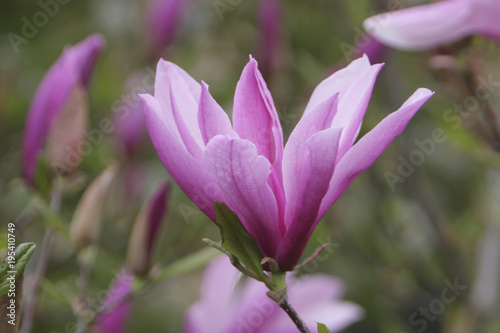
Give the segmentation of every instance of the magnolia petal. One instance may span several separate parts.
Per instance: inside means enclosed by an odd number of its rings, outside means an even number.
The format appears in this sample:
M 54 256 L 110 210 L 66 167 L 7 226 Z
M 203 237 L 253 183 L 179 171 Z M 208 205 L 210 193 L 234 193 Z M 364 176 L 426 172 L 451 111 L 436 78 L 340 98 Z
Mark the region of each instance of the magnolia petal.
M 288 140 L 284 151 L 283 164 L 283 179 L 287 205 L 286 204 L 285 221 L 291 221 L 294 217 L 293 215 L 299 202 L 302 198 L 302 194 L 300 184 L 302 180 L 298 175 L 302 175 L 302 169 L 304 162 L 304 155 L 307 149 L 305 142 L 314 134 L 330 127 L 337 111 L 338 99 L 338 93 L 336 93 L 316 107 L 313 111 L 303 116 L 291 134 Z
M 202 157 L 202 147 L 205 147 L 202 141 L 202 146 L 197 142 L 190 129 L 188 124 L 185 123 L 185 119 L 182 114 L 182 111 L 185 110 L 185 103 L 179 101 L 185 101 L 185 98 L 190 98 L 186 96 L 182 96 L 182 94 L 176 94 L 174 91 L 174 84 L 171 87 L 171 97 L 172 111 L 177 129 L 179 133 L 181 139 L 185 146 L 187 150 L 195 159 L 201 163 Z
M 237 136 L 235 132 L 233 131 L 231 123 L 228 116 L 211 95 L 208 89 L 208 85 L 203 82 L 201 84 L 202 88 L 198 113 L 198 121 L 205 146 L 215 135 L 224 135 Z
M 73 171 L 78 166 L 82 159 L 79 148 L 78 147 L 84 139 L 84 135 L 88 116 L 88 107 L 87 92 L 81 83 L 76 83 L 74 87 L 60 111 L 58 116 L 54 121 L 48 134 L 46 140 L 46 152 L 50 162 L 51 168 L 56 174 L 62 174 Z
M 73 66 L 77 67 L 79 74 L 81 82 L 86 88 L 88 88 L 93 72 L 97 59 L 100 54 L 104 48 L 106 43 L 104 37 L 100 34 L 93 34 L 88 37 L 82 42 L 77 44 L 73 47 L 63 51 L 73 53 L 71 55 Z
M 195 81 L 191 76 L 178 66 L 170 62 L 160 59 L 157 66 L 155 81 L 155 89 L 154 96 L 159 102 L 162 108 L 162 113 L 159 115 L 167 125 L 175 136 L 180 137 L 179 131 L 175 125 L 176 123 L 173 113 L 171 98 L 171 89 L 173 89 L 175 95 L 179 94 L 177 100 L 187 104 L 179 104 L 179 108 L 184 120 L 187 125 L 197 121 L 197 113 L 198 109 L 197 102 L 200 98 L 201 92 L 200 84 Z M 195 134 L 196 130 L 193 125 L 188 127 L 192 129 L 191 133 Z M 201 133 L 200 140 L 201 141 Z
M 282 176 L 283 140 L 283 135 L 280 122 L 279 117 L 276 111 L 272 97 L 254 59 L 251 57 L 249 62 L 245 67 L 236 88 L 234 100 L 233 115 L 233 127 L 236 132 L 241 138 L 250 140 L 257 148 L 258 154 L 266 157 L 272 165 L 272 173 L 268 180 L 269 185 L 271 188 L 277 201 L 279 214 L 279 228 L 281 232 L 285 232 L 284 218 L 286 201 L 283 187 Z
M 212 204 L 216 201 L 224 201 L 224 197 L 217 184 L 212 179 L 201 165 L 187 150 L 180 138 L 174 134 L 164 121 L 160 115 L 163 111 L 159 101 L 152 96 L 147 94 L 139 96 L 142 101 L 145 114 L 147 128 L 154 147 L 157 152 L 160 159 L 171 176 L 191 200 L 208 216 L 215 222 L 215 215 Z
M 337 165 L 334 175 L 330 183 L 330 187 L 328 192 L 322 201 L 319 216 L 320 217 L 329 209 L 356 177 L 370 167 L 375 161 L 386 149 L 396 136 L 400 134 L 410 120 L 421 107 L 434 93 L 429 90 L 424 88 L 420 88 L 396 111 L 385 118 L 373 129 L 359 140 L 344 156 Z
M 172 67 L 170 70 L 170 95 L 174 117 L 181 136 L 185 142 L 188 141 L 197 144 L 199 147 L 195 149 L 201 149 L 204 145 L 198 123 L 198 102 L 200 98 L 201 90 L 201 86 L 196 82 L 196 91 L 193 91 L 184 77 L 180 75 L 180 71 Z M 181 126 L 186 128 L 181 131 Z M 189 146 L 187 150 L 191 150 Z M 185 125 L 180 125 L 181 122 Z
M 278 249 L 276 257 L 275 257 L 281 270 L 292 270 L 298 262 L 313 230 L 319 220 L 318 215 L 318 211 L 322 200 L 328 190 L 335 168 L 335 161 L 342 132 L 342 128 L 330 128 L 312 135 L 306 142 L 306 152 L 303 158 L 306 161 L 303 167 L 301 178 L 301 182 L 297 184 L 298 190 L 301 195 L 294 208 L 293 217 L 290 221 L 286 232 Z
M 320 104 L 334 94 L 339 92 L 339 100 L 341 100 L 349 87 L 351 86 L 356 79 L 371 67 L 368 57 L 365 55 L 362 57 L 353 61 L 346 67 L 336 72 L 324 80 L 316 87 L 311 96 L 304 113 L 305 114 L 312 111 Z
M 209 173 L 217 182 L 226 197 L 225 203 L 239 216 L 249 233 L 255 238 L 264 256 L 273 256 L 280 239 L 280 234 L 278 226 L 278 208 L 276 199 L 268 183 L 268 178 L 271 172 L 271 166 L 269 162 L 264 156 L 258 155 L 256 146 L 249 141 L 238 138 L 231 138 L 227 136 L 215 136 L 208 144 L 204 153 L 205 164 Z
M 423 5 L 394 12 L 380 14 L 365 20 L 364 25 L 367 32 L 386 45 L 399 49 L 410 50 L 422 50 L 435 47 L 455 41 L 475 33 L 482 34 L 500 41 L 500 29 L 497 23 L 500 12 L 500 3 L 496 0 L 481 0 L 477 1 L 463 0 L 447 0 L 427 5 Z
M 281 127 L 279 117 L 276 111 L 272 97 L 263 78 L 257 67 L 257 63 L 252 57 L 244 69 L 237 85 L 234 99 L 233 116 L 233 126 L 235 130 L 241 138 L 249 140 L 256 145 L 259 155 L 265 156 L 269 160 L 271 164 L 279 168 L 281 163 L 283 151 L 283 136 Z
M 339 103 L 338 111 L 333 121 L 333 126 L 344 128 L 337 157 L 337 161 L 339 161 L 345 153 L 352 145 L 358 134 L 372 93 L 376 78 L 383 64 L 376 64 L 369 68 L 358 77 L 346 91 Z

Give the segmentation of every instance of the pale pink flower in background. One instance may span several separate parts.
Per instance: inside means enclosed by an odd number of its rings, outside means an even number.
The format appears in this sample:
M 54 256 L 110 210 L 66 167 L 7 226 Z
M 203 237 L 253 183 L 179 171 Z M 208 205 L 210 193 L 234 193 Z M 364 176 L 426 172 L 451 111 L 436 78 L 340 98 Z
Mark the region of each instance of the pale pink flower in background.
M 285 148 L 279 118 L 270 93 L 257 67 L 257 62 L 252 58 L 243 71 L 235 92 L 232 125 L 227 115 L 211 96 L 205 83 L 199 84 L 183 70 L 172 63 L 162 60 L 158 63 L 154 96 L 142 95 L 147 127 L 153 144 L 164 166 L 190 199 L 215 222 L 213 203 L 217 201 L 226 203 L 239 217 L 246 228 L 256 240 L 264 256 L 275 258 L 281 270 L 292 270 L 299 260 L 311 234 L 320 219 L 358 175 L 369 168 L 433 93 L 427 89 L 418 89 L 398 110 L 387 117 L 355 143 L 381 64 L 371 65 L 366 56 L 352 62 L 349 66 L 335 73 L 320 83 L 311 96 L 303 116 L 291 134 Z
M 297 328 L 282 309 L 266 295 L 267 289 L 264 284 L 252 279 L 244 279 L 235 286 L 239 273 L 231 264 L 227 257 L 221 256 L 211 261 L 205 271 L 202 282 L 199 300 L 188 309 L 184 322 L 184 333 L 233 333 L 237 332 L 254 333 L 297 333 Z M 333 333 L 341 330 L 362 318 L 363 312 L 359 306 L 351 302 L 339 300 L 344 292 L 343 283 L 338 279 L 321 274 L 305 275 L 299 278 L 289 277 L 287 281 L 289 298 L 296 310 L 301 316 L 311 332 L 316 332 L 317 322 L 324 323 Z
M 102 309 L 108 310 L 97 318 L 95 326 L 97 333 L 125 333 L 126 331 L 129 317 L 132 307 L 132 303 L 128 298 L 130 297 L 134 280 L 134 276 L 124 268 L 120 273 L 107 292 L 102 305 Z
M 422 50 L 437 47 L 461 39 L 470 35 L 480 35 L 500 41 L 500 26 L 497 21 L 500 16 L 500 0 L 445 0 L 431 4 L 423 5 L 397 11 L 385 13 L 368 18 L 364 23 L 367 32 L 384 44 L 401 50 Z
M 66 103 L 81 102 L 81 93 L 76 100 L 71 99 L 76 90 L 87 90 L 97 58 L 100 54 L 105 44 L 104 38 L 98 34 L 94 34 L 74 46 L 65 48 L 61 56 L 51 67 L 43 78 L 36 91 L 27 116 L 23 141 L 22 155 L 23 175 L 33 185 L 35 181 L 35 174 L 40 155 L 48 138 L 53 130 L 53 125 L 57 123 L 65 108 L 72 108 Z M 60 145 L 57 149 L 74 148 L 84 133 L 74 133 L 70 138 L 66 138 L 64 145 Z M 60 152 L 54 152 L 58 155 L 64 155 L 65 151 Z

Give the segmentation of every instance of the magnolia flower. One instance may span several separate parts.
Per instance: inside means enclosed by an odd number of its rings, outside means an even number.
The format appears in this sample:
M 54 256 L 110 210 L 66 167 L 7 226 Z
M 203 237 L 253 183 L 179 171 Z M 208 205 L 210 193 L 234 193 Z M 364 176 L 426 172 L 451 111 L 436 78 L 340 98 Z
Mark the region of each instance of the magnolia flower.
M 59 59 L 55 62 L 46 74 L 36 91 L 29 110 L 26 122 L 23 142 L 22 157 L 24 177 L 33 185 L 39 158 L 46 142 L 49 140 L 48 149 L 52 164 L 63 164 L 58 166 L 64 169 L 74 168 L 79 162 L 70 163 L 66 160 L 69 148 L 74 150 L 82 138 L 86 115 L 84 111 L 85 95 L 97 57 L 101 52 L 105 44 L 104 38 L 97 34 L 89 37 L 75 46 L 66 48 Z
M 184 322 L 184 333 L 210 333 L 214 332 L 225 333 L 243 332 L 248 333 L 290 333 L 297 332 L 297 328 L 283 310 L 265 294 L 267 290 L 264 284 L 252 279 L 246 279 L 239 282 L 235 287 L 239 274 L 226 257 L 221 256 L 210 262 L 204 274 L 200 291 L 200 299 L 188 309 Z M 353 303 L 339 300 L 344 291 L 343 284 L 337 279 L 324 275 L 316 274 L 299 278 L 290 277 L 287 282 L 290 301 L 296 305 L 295 310 L 299 313 L 311 332 L 316 332 L 317 322 L 323 323 L 333 332 L 337 332 L 349 325 L 361 319 L 363 312 L 361 308 Z
M 205 83 L 198 83 L 178 66 L 163 60 L 158 63 L 154 96 L 142 95 L 147 127 L 153 144 L 166 169 L 187 195 L 205 214 L 215 221 L 213 205 L 215 201 L 224 202 L 237 214 L 248 231 L 256 240 L 264 256 L 275 258 L 281 270 L 292 270 L 298 261 L 316 224 L 356 177 L 370 166 L 403 129 L 411 118 L 433 93 L 423 88 L 419 89 L 395 112 L 387 117 L 372 130 L 353 145 L 360 129 L 362 120 L 369 101 L 375 80 L 383 64 L 371 65 L 365 55 L 320 83 L 311 96 L 303 116 L 290 136 L 284 149 L 281 125 L 271 95 L 257 67 L 257 62 L 252 58 L 244 69 L 237 85 L 234 100 L 232 125 L 227 115 L 211 96 Z
M 365 29 L 373 36 L 383 43 L 397 49 L 416 50 L 428 49 L 458 40 L 467 36 L 478 34 L 500 41 L 500 27 L 497 22 L 500 14 L 500 0 L 445 0 L 432 4 L 417 6 L 412 8 L 381 14 L 368 18 L 364 23 Z
M 132 275 L 124 269 L 120 273 L 107 292 L 101 307 L 104 313 L 97 318 L 95 326 L 96 333 L 122 333 L 126 332 L 127 324 L 131 309 L 132 309 L 132 302 L 127 298 L 131 295 L 134 276 Z
M 174 41 L 180 21 L 182 17 L 183 11 L 186 5 L 186 0 L 150 0 L 147 9 L 147 21 L 151 47 L 151 55 L 155 58 L 160 56 L 164 50 L 166 48 Z

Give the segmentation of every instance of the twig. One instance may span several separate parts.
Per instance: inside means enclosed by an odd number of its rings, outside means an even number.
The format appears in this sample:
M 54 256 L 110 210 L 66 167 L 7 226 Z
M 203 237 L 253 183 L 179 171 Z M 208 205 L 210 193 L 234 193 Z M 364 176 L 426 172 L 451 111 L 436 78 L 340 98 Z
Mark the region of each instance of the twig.
M 307 333 L 311 333 L 310 332 L 307 326 L 289 302 L 287 294 L 281 295 L 273 291 L 270 291 L 266 294 L 281 307 L 288 315 L 292 320 L 301 333 Z

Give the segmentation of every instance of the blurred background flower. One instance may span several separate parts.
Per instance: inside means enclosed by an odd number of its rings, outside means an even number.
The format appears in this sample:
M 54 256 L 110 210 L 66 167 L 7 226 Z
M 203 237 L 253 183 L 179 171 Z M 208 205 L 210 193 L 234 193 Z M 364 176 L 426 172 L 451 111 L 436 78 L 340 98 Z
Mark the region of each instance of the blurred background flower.
M 239 271 L 234 268 L 226 256 L 220 256 L 209 263 L 204 273 L 200 291 L 200 299 L 187 311 L 183 333 L 237 332 L 260 333 L 270 332 L 281 333 L 292 333 L 298 330 L 284 311 L 273 301 L 266 294 L 267 289 L 264 284 L 252 279 L 241 278 Z M 296 305 L 295 309 L 300 313 L 311 332 L 316 332 L 317 322 L 323 323 L 333 332 L 339 332 L 347 326 L 361 319 L 363 315 L 362 309 L 354 303 L 340 300 L 344 290 L 342 282 L 332 277 L 318 274 L 299 277 L 290 277 L 288 283 L 288 293 L 292 304 Z
M 42 149 L 47 141 L 48 162 L 55 173 L 63 173 L 75 169 L 81 161 L 81 143 L 87 120 L 87 91 L 89 83 L 96 61 L 104 46 L 104 38 L 99 35 L 92 35 L 75 46 L 66 48 L 61 56 L 49 70 L 38 87 L 32 100 L 25 127 L 23 145 L 23 171 L 24 175 L 30 183 L 34 184 L 36 170 Z
M 403 50 L 422 50 L 436 47 L 456 41 L 467 36 L 477 34 L 500 41 L 500 28 L 496 22 L 500 13 L 500 2 L 496 0 L 445 0 L 430 4 L 418 6 L 394 12 L 385 13 L 371 17 L 364 21 L 365 29 L 375 38 L 386 45 Z

